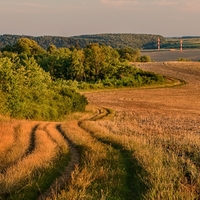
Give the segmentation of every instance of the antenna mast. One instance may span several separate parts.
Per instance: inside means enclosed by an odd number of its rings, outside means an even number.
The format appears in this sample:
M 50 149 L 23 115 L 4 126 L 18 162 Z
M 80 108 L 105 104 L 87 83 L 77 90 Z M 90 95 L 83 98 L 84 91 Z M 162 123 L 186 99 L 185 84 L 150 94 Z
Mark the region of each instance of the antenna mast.
M 160 39 L 159 36 L 157 41 L 158 43 L 157 44 L 159 50 L 160 48 Z
M 182 40 L 180 40 L 180 52 L 182 52 Z

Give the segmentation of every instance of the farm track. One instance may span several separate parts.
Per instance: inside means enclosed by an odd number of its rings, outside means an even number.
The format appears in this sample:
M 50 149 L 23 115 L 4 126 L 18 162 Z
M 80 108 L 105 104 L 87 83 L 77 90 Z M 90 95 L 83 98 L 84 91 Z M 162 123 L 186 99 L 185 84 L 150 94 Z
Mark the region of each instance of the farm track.
M 143 182 L 139 178 L 137 173 L 142 170 L 137 161 L 133 159 L 130 151 L 125 149 L 121 144 L 115 142 L 110 140 L 106 140 L 98 136 L 89 128 L 85 126 L 85 123 L 92 121 L 93 122 L 109 118 L 109 115 L 112 115 L 111 111 L 107 108 L 97 107 L 97 114 L 90 118 L 78 121 L 77 126 L 88 134 L 107 151 L 111 149 L 118 154 L 123 164 L 123 168 L 126 172 L 126 178 L 125 176 L 126 182 L 126 187 L 128 187 L 128 192 L 126 195 L 126 199 L 140 198 L 142 194 L 140 190 L 136 190 L 132 184 L 129 183 L 134 182 L 135 185 L 139 185 L 139 187 L 144 189 L 146 187 Z M 71 160 L 63 173 L 61 177 L 58 177 L 48 190 L 37 199 L 41 200 L 54 197 L 52 196 L 58 193 L 67 185 L 71 175 L 74 169 L 75 165 L 78 165 L 80 160 L 80 156 L 72 140 L 67 136 L 68 132 L 63 127 L 63 123 L 55 125 L 57 129 L 62 136 L 65 140 L 69 147 L 71 154 Z M 113 158 L 108 158 L 111 159 Z
M 53 198 L 53 194 L 54 196 L 56 192 L 57 193 L 63 188 L 64 188 L 69 180 L 72 173 L 75 168 L 75 166 L 79 164 L 80 158 L 80 156 L 72 140 L 67 136 L 67 132 L 62 128 L 62 124 L 56 124 L 55 126 L 58 131 L 62 136 L 66 142 L 69 148 L 71 156 L 71 160 L 70 162 L 63 172 L 61 176 L 56 179 L 49 189 L 39 196 L 38 200 L 43 200 L 49 198 Z M 83 122 L 88 120 L 93 121 L 99 120 L 104 118 L 108 116 L 110 113 L 109 109 L 103 108 L 97 108 L 97 114 L 96 114 L 89 119 L 82 120 L 78 122 L 78 126 L 83 130 L 90 134 L 91 134 L 89 130 L 84 129 L 81 125 Z M 93 136 L 91 137 L 93 137 L 101 143 L 105 144 L 109 146 L 110 146 L 110 144 L 106 144 L 106 142 L 100 141 L 101 140 Z M 47 129 L 45 128 L 46 131 L 49 136 L 50 136 Z M 123 154 L 127 154 L 127 152 Z
M 62 129 L 61 124 L 55 124 L 54 126 L 55 128 L 61 135 L 65 141 L 65 142 L 69 149 L 70 153 L 70 157 L 71 157 L 70 161 L 67 166 L 66 166 L 64 171 L 63 171 L 61 176 L 56 178 L 56 179 L 53 183 L 48 190 L 47 190 L 42 194 L 38 197 L 38 200 L 42 200 L 53 197 L 53 195 L 61 190 L 66 185 L 70 178 L 72 172 L 75 168 L 75 166 L 79 163 L 80 157 L 80 156 L 73 142 L 67 137 L 67 133 Z M 45 130 L 54 142 L 56 142 L 50 135 L 49 131 L 48 131 L 45 126 Z
M 33 152 L 35 148 L 35 133 L 39 125 L 37 125 L 39 124 L 35 125 L 31 131 L 30 136 L 29 146 L 28 146 L 26 151 L 18 158 L 12 162 L 8 163 L 7 164 L 1 171 L 0 174 L 5 174 L 7 170 L 8 169 L 13 166 L 14 166 L 23 159 Z M 18 146 L 18 140 L 17 135 L 13 145 L 8 149 L 10 150 L 11 148 L 13 152 L 14 151 L 17 150 Z
M 125 198 L 128 200 L 129 199 L 141 199 L 142 197 L 143 192 L 147 189 L 147 187 L 144 183 L 138 176 L 143 170 L 136 159 L 133 158 L 132 153 L 131 151 L 126 149 L 122 144 L 116 142 L 111 139 L 102 137 L 100 135 L 96 134 L 95 129 L 90 129 L 90 128 L 87 124 L 88 121 L 92 121 L 94 122 L 99 120 L 103 120 L 109 118 L 109 115 L 112 115 L 111 117 L 113 117 L 112 113 L 109 111 L 111 110 L 104 107 L 98 107 L 97 110 L 97 114 L 89 119 L 90 120 L 83 120 L 78 122 L 79 127 L 90 134 L 91 136 L 103 145 L 108 146 L 106 147 L 112 148 L 116 151 L 118 151 L 123 163 L 123 167 L 127 174 L 125 178 L 126 178 L 126 186 L 122 186 L 128 188 L 128 191 Z M 141 191 L 141 187 L 142 189 L 144 191 Z
M 18 167 L 25 160 L 34 154 L 37 149 L 36 137 L 41 133 L 43 132 L 47 137 L 53 143 L 60 153 L 62 153 L 62 148 L 65 148 L 62 146 L 66 146 L 69 149 L 70 153 L 71 159 L 68 165 L 62 175 L 62 176 L 58 177 L 48 190 L 44 192 L 44 193 L 40 195 L 39 199 L 46 199 L 46 197 L 50 195 L 53 190 L 55 191 L 60 189 L 65 184 L 67 179 L 69 179 L 70 175 L 74 168 L 77 163 L 78 165 L 79 159 L 79 155 L 73 144 L 73 142 L 69 140 L 66 134 L 62 129 L 60 124 L 56 123 L 49 123 L 41 122 L 43 123 L 38 123 L 34 125 L 29 135 L 29 143 L 27 148 L 23 155 L 22 155 L 11 163 L 10 163 L 5 167 L 2 170 L 0 179 L 3 178 L 2 181 L 7 175 L 7 171 L 9 174 L 11 169 L 12 170 Z M 5 199 L 9 198 L 10 194 L 8 192 L 2 193 L 1 191 L 0 197 L 4 199 Z M 17 147 L 17 140 L 15 140 L 13 146 L 12 144 L 12 148 L 15 144 Z M 46 141 L 47 146 L 48 145 L 48 141 Z M 57 136 L 55 136 L 56 134 L 55 133 L 57 132 Z M 59 136 L 61 138 L 58 140 Z

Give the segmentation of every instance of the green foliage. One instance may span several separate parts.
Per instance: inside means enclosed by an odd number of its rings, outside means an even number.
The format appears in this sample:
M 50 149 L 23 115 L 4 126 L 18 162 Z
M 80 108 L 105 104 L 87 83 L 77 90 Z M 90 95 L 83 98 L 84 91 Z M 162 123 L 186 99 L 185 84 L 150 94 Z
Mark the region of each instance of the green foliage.
M 192 61 L 190 59 L 184 58 L 178 58 L 178 61 Z
M 138 49 L 134 49 L 129 47 L 125 47 L 127 48 L 119 49 L 118 51 L 120 55 L 120 60 L 122 61 L 126 60 L 134 62 L 139 61 L 140 61 L 140 50 Z
M 9 35 L 1 35 L 0 38 L 0 48 L 6 48 L 6 50 L 10 50 L 8 49 L 15 44 L 18 40 L 25 37 L 29 39 L 34 40 L 42 47 L 46 49 L 51 45 L 55 45 L 55 47 L 60 48 L 64 47 L 65 48 L 76 47 L 77 49 L 80 48 L 84 48 L 89 44 L 94 43 L 98 43 L 102 45 L 110 46 L 113 48 L 123 48 L 130 47 L 135 49 L 148 48 L 157 48 L 157 38 L 159 37 L 161 41 L 161 44 L 166 43 L 166 39 L 163 37 L 159 35 L 145 34 L 98 34 L 94 35 L 86 35 L 67 37 L 49 36 L 45 36 L 35 37 L 31 36 Z
M 62 119 L 64 115 L 75 111 L 84 111 L 87 101 L 84 97 L 68 87 L 61 84 L 57 82 L 52 81 L 50 75 L 43 70 L 37 63 L 33 57 L 28 57 L 24 55 L 18 57 L 15 62 L 12 62 L 10 58 L 0 58 L 0 96 L 2 97 L 0 103 L 0 110 L 2 113 L 6 113 L 13 117 L 24 118 L 28 119 L 49 120 L 55 120 Z
M 77 111 L 83 111 L 87 103 L 85 97 L 76 92 L 79 89 L 95 89 L 121 87 L 136 87 L 149 84 L 164 83 L 163 77 L 147 72 L 145 72 L 133 66 L 129 65 L 129 61 L 141 61 L 146 62 L 151 59 L 147 56 L 141 57 L 138 49 L 127 48 L 117 50 L 109 46 L 101 45 L 94 43 L 88 45 L 84 48 L 80 49 L 77 44 L 77 48 L 58 48 L 54 45 L 50 45 L 46 51 L 39 46 L 35 41 L 27 38 L 21 38 L 12 46 L 6 51 L 2 51 L 0 58 L 0 93 L 1 99 L 0 112 L 7 113 L 14 117 L 27 118 L 25 119 L 56 120 L 61 119 L 67 114 Z
M 140 62 L 151 62 L 151 60 L 150 56 L 146 55 L 144 55 L 140 57 Z

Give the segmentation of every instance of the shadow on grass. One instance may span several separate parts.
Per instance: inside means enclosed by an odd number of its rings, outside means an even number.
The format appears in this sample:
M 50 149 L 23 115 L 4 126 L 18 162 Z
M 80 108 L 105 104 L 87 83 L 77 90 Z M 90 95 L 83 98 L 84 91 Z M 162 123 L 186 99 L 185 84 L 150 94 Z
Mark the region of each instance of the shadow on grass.
M 149 188 L 148 187 L 142 179 L 146 177 L 144 176 L 147 176 L 147 173 L 142 167 L 139 163 L 137 159 L 133 157 L 133 153 L 129 150 L 125 149 L 121 144 L 114 142 L 113 141 L 100 138 L 93 135 L 97 140 L 112 147 L 117 150 L 119 150 L 121 155 L 121 159 L 125 168 L 127 176 L 126 177 L 126 181 L 124 187 L 127 188 L 127 192 L 125 195 L 124 199 L 127 200 L 142 200 L 147 192 Z

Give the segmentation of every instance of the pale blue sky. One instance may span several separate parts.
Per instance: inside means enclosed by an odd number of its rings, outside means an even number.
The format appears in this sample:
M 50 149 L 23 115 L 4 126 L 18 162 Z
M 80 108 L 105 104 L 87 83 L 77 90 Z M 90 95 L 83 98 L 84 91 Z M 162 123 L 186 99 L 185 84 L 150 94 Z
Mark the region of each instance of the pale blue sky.
M 158 34 L 165 36 L 177 36 L 196 35 L 200 36 L 200 0 L 0 0 L 0 11 L 1 15 L 0 20 L 0 34 L 14 34 L 40 36 L 46 35 L 59 36 L 70 36 L 86 34 L 111 33 L 135 33 Z

